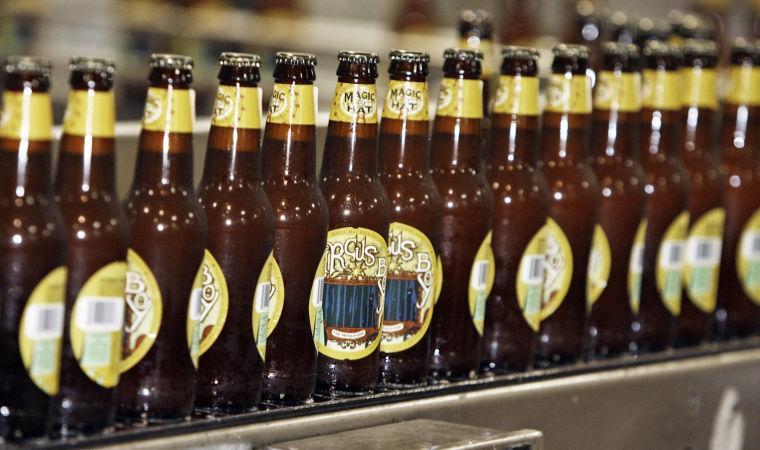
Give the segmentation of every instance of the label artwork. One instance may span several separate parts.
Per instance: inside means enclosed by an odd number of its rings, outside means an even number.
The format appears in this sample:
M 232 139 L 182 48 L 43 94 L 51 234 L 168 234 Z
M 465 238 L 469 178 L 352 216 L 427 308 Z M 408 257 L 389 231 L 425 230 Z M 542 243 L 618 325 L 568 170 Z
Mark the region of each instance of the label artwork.
M 162 318 L 162 296 L 157 282 L 151 270 L 139 255 L 130 248 L 127 255 L 127 268 L 125 294 L 126 307 L 124 322 L 124 340 L 122 350 L 122 359 L 119 372 L 124 373 L 138 363 L 149 351 L 158 335 Z
M 213 126 L 232 128 L 255 129 L 261 129 L 261 109 L 262 105 L 261 88 L 255 87 L 250 87 L 219 85 L 214 105 L 211 122 Z
M 563 74 L 552 74 L 546 92 L 546 101 L 547 99 L 546 111 L 560 113 L 589 114 L 592 110 L 591 80 L 588 76 L 580 75 L 574 75 L 570 77 Z
M 408 81 L 390 80 L 382 116 L 383 118 L 429 121 L 428 102 L 428 86 L 426 82 L 416 82 Z
M 69 333 L 73 352 L 83 372 L 93 381 L 103 387 L 112 388 L 118 384 L 122 347 L 122 335 L 125 307 L 125 288 L 127 268 L 127 262 L 113 262 L 103 267 L 93 274 L 83 286 L 76 298 L 70 321 Z
M 637 315 L 639 311 L 641 293 L 641 285 L 644 261 L 645 239 L 647 224 L 647 220 L 642 220 L 637 229 L 634 239 L 629 262 L 628 275 L 628 289 L 629 301 L 631 309 Z
M 478 80 L 442 78 L 436 113 L 439 116 L 449 117 L 481 119 L 483 116 L 483 82 Z
M 535 116 L 539 115 L 539 81 L 538 77 L 513 76 L 501 75 L 493 106 L 493 113 L 512 115 L 510 114 Z
M 713 109 L 717 109 L 718 104 L 717 87 L 717 77 L 715 69 L 693 68 L 684 68 L 682 71 L 682 106 L 687 107 L 699 107 Z
M 545 278 L 545 239 L 546 226 L 543 226 L 531 239 L 523 253 L 518 267 L 516 287 L 518 302 L 526 321 L 534 331 L 539 332 L 541 316 L 542 295 Z
M 594 230 L 591 249 L 588 266 L 586 291 L 587 305 L 588 310 L 590 310 L 606 288 L 609 279 L 611 266 L 611 252 L 609 242 L 605 232 L 601 226 L 597 224 Z
M 643 73 L 642 94 L 642 106 L 650 109 L 667 110 L 678 110 L 681 106 L 681 99 L 679 95 L 682 89 L 679 71 L 673 71 L 644 69 Z
M 37 387 L 50 396 L 57 394 L 59 387 L 59 373 L 64 314 L 65 290 L 67 271 L 65 267 L 58 267 L 47 274 L 37 285 L 30 294 L 21 317 L 19 332 L 19 350 L 25 368 L 29 376 Z
M 687 243 L 683 280 L 690 300 L 703 312 L 712 313 L 716 308 L 719 271 L 721 256 L 722 241 L 725 212 L 723 208 L 714 208 L 697 219 L 691 227 Z
M 312 85 L 298 84 L 276 83 L 274 86 L 268 110 L 267 121 L 271 123 L 299 125 L 315 125 L 317 112 L 316 97 L 316 88 Z
M 50 140 L 52 136 L 53 117 L 51 100 L 48 93 L 32 92 L 31 88 L 26 88 L 22 91 L 4 91 L 2 109 L 0 113 L 0 137 L 21 140 Z
M 91 90 L 71 90 L 69 94 L 66 112 L 64 118 L 63 129 L 65 134 L 77 136 L 91 136 L 99 138 L 113 138 L 115 134 L 115 107 L 114 96 L 112 92 L 97 91 Z
M 368 356 L 374 352 L 380 344 L 387 271 L 388 251 L 384 238 L 374 231 L 363 228 L 346 227 L 328 231 L 326 248 L 313 284 L 309 312 L 316 346 L 319 352 L 331 358 L 342 360 L 357 360 Z
M 747 296 L 755 303 L 760 305 L 760 208 L 750 218 L 745 225 L 738 242 L 736 261 L 737 275 Z
M 682 282 L 684 263 L 684 250 L 688 233 L 689 216 L 687 212 L 682 212 L 669 226 L 663 236 L 657 256 L 656 269 L 656 282 L 658 291 L 665 306 L 674 316 L 679 316 L 681 308 Z
M 636 72 L 632 73 L 601 71 L 597 80 L 596 93 L 594 100 L 594 105 L 595 109 L 610 110 L 624 112 L 638 112 L 641 107 L 641 99 L 640 95 L 641 87 L 641 75 Z
M 193 283 L 188 311 L 187 326 L 187 336 L 191 357 L 197 368 L 197 359 L 212 346 L 222 331 L 226 320 L 229 304 L 229 294 L 226 280 L 220 266 L 209 250 L 205 249 L 202 262 Z
M 280 268 L 271 252 L 258 279 L 253 301 L 252 324 L 253 336 L 262 360 L 265 360 L 267 337 L 271 335 L 279 322 L 284 303 L 284 283 Z
M 480 246 L 475 256 L 471 270 L 468 297 L 471 317 L 477 331 L 482 337 L 483 331 L 486 305 L 486 301 L 492 289 L 495 277 L 495 260 L 491 244 L 492 236 L 492 232 L 489 231 Z
M 377 123 L 377 105 L 376 100 L 377 92 L 375 84 L 366 84 L 344 83 L 339 82 L 336 87 L 336 91 L 333 100 L 330 116 L 330 120 L 351 123 L 364 123 L 373 124 Z
M 389 255 L 382 336 L 381 351 L 388 353 L 398 352 L 411 348 L 423 338 L 430 324 L 436 299 L 436 288 L 439 284 L 441 275 L 436 268 L 437 259 L 432 243 L 424 233 L 414 227 L 394 221 L 390 226 L 388 251 Z
M 541 320 L 548 318 L 562 303 L 569 289 L 573 271 L 573 255 L 568 239 L 560 227 L 553 219 L 549 218 L 544 233 L 544 248 L 546 252 L 545 269 L 545 277 L 541 313 Z

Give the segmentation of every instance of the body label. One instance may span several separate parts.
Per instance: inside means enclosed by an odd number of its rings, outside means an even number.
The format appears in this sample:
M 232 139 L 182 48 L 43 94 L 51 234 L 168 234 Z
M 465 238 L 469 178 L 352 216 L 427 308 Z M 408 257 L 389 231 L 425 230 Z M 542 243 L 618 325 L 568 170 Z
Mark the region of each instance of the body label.
M 357 360 L 368 356 L 376 350 L 380 343 L 386 282 L 388 251 L 385 238 L 374 231 L 364 228 L 345 227 L 328 231 L 326 250 L 317 271 L 310 296 L 309 311 L 316 347 L 321 354 L 340 360 Z
M 519 75 L 515 76 L 501 75 L 499 79 L 499 85 L 495 96 L 492 113 L 512 115 L 526 115 L 535 116 L 539 115 L 539 81 L 538 77 L 532 76 L 523 76 Z
M 682 291 L 682 281 L 684 265 L 684 254 L 686 241 L 688 233 L 689 217 L 688 212 L 682 212 L 671 222 L 662 238 L 657 254 L 656 269 L 656 285 L 661 298 L 667 309 L 675 316 L 680 315 Z
M 197 359 L 207 351 L 214 343 L 222 331 L 226 320 L 229 304 L 229 292 L 225 277 L 220 266 L 210 251 L 206 248 L 201 265 L 194 280 L 191 292 L 187 323 L 187 334 L 188 344 L 193 362 L 197 365 Z
M 730 70 L 730 75 L 727 94 L 725 99 L 727 103 L 737 105 L 760 106 L 760 67 L 754 67 L 748 64 L 740 66 L 732 66 Z
M 541 312 L 541 320 L 548 318 L 562 303 L 569 289 L 573 272 L 573 254 L 568 240 L 562 229 L 553 219 L 549 218 L 543 234 L 544 240 L 544 248 L 546 253 L 545 268 L 545 276 Z
M 219 85 L 214 105 L 211 122 L 213 126 L 233 128 L 254 129 L 261 129 L 262 90 L 258 87 L 250 87 L 223 85 Z
M 133 250 L 129 248 L 127 256 L 127 270 L 125 292 L 126 307 L 124 321 L 124 338 L 122 350 L 122 359 L 119 372 L 124 373 L 138 363 L 149 351 L 158 335 L 162 318 L 162 298 L 160 289 L 153 273 L 140 256 Z
M 50 140 L 52 136 L 53 117 L 51 100 L 48 93 L 38 92 L 32 92 L 31 88 L 26 88 L 22 91 L 4 91 L 2 109 L 0 113 L 0 137 L 12 139 L 27 140 Z
M 594 108 L 604 110 L 610 110 L 624 112 L 638 112 L 641 108 L 641 76 L 639 72 L 602 71 L 599 75 L 596 86 L 596 94 L 594 98 Z
M 99 138 L 113 138 L 115 134 L 115 123 L 116 117 L 114 95 L 111 91 L 103 92 L 103 91 L 72 89 L 69 94 L 66 111 L 63 122 L 63 130 L 65 134 L 76 136 L 91 136 Z
M 122 347 L 122 336 L 125 308 L 125 291 L 127 263 L 119 261 L 111 263 L 101 268 L 92 275 L 82 287 L 76 298 L 70 321 L 69 331 L 72 350 L 81 369 L 91 380 L 103 387 L 112 388 L 118 384 Z
M 360 123 L 377 124 L 377 104 L 376 99 L 377 93 L 376 84 L 370 84 L 346 83 L 339 82 L 337 84 L 330 115 L 330 120 L 351 123 Z
M 477 331 L 482 336 L 483 332 L 486 306 L 486 301 L 492 289 L 495 277 L 495 260 L 491 243 L 493 232 L 489 231 L 480 246 L 475 256 L 471 269 L 468 293 L 469 308 L 473 323 Z
M 642 106 L 647 108 L 661 110 L 669 110 L 671 111 L 680 109 L 681 103 L 680 93 L 682 88 L 681 84 L 679 71 L 672 71 L 645 69 L 643 72 L 642 95 Z
M 683 279 L 689 298 L 698 308 L 707 313 L 711 313 L 715 310 L 717 299 L 718 282 L 720 265 L 725 212 L 724 208 L 713 208 L 695 221 L 690 228 L 686 249 L 686 256 Z
M 274 331 L 279 321 L 284 304 L 284 283 L 280 268 L 271 252 L 259 276 L 253 300 L 252 323 L 253 337 L 262 360 L 265 360 L 267 339 Z
M 457 79 L 446 77 L 442 79 L 437 105 L 437 116 L 480 119 L 483 117 L 483 80 Z
M 712 69 L 695 67 L 693 68 L 682 68 L 682 87 L 680 90 L 682 93 L 682 106 L 687 107 L 696 107 L 713 109 L 717 109 L 718 105 L 717 86 L 717 77 L 716 70 Z
M 644 256 L 647 222 L 645 219 L 640 222 L 635 235 L 630 255 L 628 271 L 628 291 L 630 307 L 634 314 L 638 314 L 640 305 L 642 276 L 644 264 Z
M 168 88 L 149 87 L 142 122 L 142 128 L 150 131 L 184 133 L 193 133 L 193 118 L 194 105 L 192 91 L 188 89 L 180 89 L 169 86 Z
M 22 314 L 19 330 L 19 350 L 25 368 L 29 376 L 37 387 L 50 396 L 57 394 L 59 389 L 59 375 L 64 316 L 65 288 L 67 272 L 66 267 L 59 267 L 46 274 L 32 291 L 27 301 Z
M 388 251 L 389 257 L 386 286 L 384 317 L 382 324 L 382 336 L 381 351 L 388 353 L 399 352 L 411 348 L 425 336 L 430 324 L 436 299 L 436 289 L 441 275 L 437 270 L 437 257 L 432 243 L 424 233 L 414 227 L 398 222 L 392 222 L 389 230 Z
M 590 77 L 583 75 L 566 76 L 565 74 L 552 74 L 546 92 L 546 111 L 560 113 L 589 114 L 592 110 L 592 106 L 591 81 Z
M 606 234 L 601 226 L 597 224 L 594 229 L 587 273 L 586 297 L 587 299 L 587 309 L 590 310 L 606 288 L 609 279 L 611 267 L 611 253 L 609 241 Z
M 518 268 L 516 279 L 516 290 L 519 306 L 526 321 L 534 331 L 538 332 L 540 327 L 543 285 L 545 280 L 545 238 L 546 226 L 544 226 L 532 237 L 522 255 Z
M 317 113 L 316 92 L 316 87 L 310 84 L 280 83 L 274 85 L 267 116 L 267 122 L 280 124 L 303 125 L 315 125 Z
M 392 119 L 430 121 L 428 107 L 428 86 L 427 82 L 421 82 L 390 80 L 383 110 L 382 117 Z
M 744 227 L 738 242 L 736 260 L 737 275 L 747 296 L 755 303 L 760 305 L 760 209 L 757 209 L 747 222 Z

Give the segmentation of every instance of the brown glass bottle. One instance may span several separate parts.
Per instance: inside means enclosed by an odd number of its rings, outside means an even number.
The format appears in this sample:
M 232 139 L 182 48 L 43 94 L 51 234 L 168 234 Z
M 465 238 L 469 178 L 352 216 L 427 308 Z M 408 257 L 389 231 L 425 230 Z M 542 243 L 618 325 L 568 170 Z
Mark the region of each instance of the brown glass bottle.
M 492 244 L 495 260 L 495 279 L 493 288 L 487 302 L 481 358 L 481 371 L 501 373 L 529 368 L 533 362 L 540 323 L 540 309 L 544 275 L 544 257 L 541 245 L 541 231 L 546 224 L 548 213 L 547 186 L 542 174 L 536 167 L 539 126 L 539 109 L 538 50 L 524 47 L 504 47 L 501 76 L 491 115 L 492 125 L 486 171 L 493 193 L 493 231 Z
M 639 50 L 634 44 L 603 43 L 602 69 L 597 78 L 591 146 L 592 165 L 601 190 L 599 201 L 599 211 L 590 260 L 587 290 L 589 308 L 588 327 L 588 348 L 594 357 L 616 356 L 629 350 L 634 311 L 638 310 L 641 278 L 641 259 L 643 255 L 646 224 L 642 222 L 645 204 L 644 175 L 638 160 L 638 117 L 641 107 L 641 79 Z
M 324 334 L 319 330 L 314 331 L 319 351 L 316 389 L 328 395 L 353 395 L 372 392 L 377 383 L 384 300 L 388 262 L 387 239 L 390 221 L 390 203 L 378 175 L 376 80 L 378 56 L 372 53 L 341 52 L 338 57 L 338 82 L 328 127 L 320 179 L 320 186 L 326 200 L 330 219 L 323 271 L 322 311 Z
M 490 243 L 492 200 L 491 190 L 482 171 L 480 130 L 482 114 L 480 84 L 482 54 L 473 50 L 447 49 L 444 53 L 443 79 L 438 104 L 431 143 L 431 172 L 444 205 L 440 229 L 439 247 L 442 266 L 442 287 L 431 326 L 431 338 L 430 375 L 436 379 L 449 378 L 458 379 L 475 377 L 480 361 L 480 351 L 486 300 L 493 282 L 494 263 Z
M 683 45 L 684 65 L 682 69 L 682 137 L 679 145 L 682 160 L 689 176 L 689 236 L 685 247 L 684 286 L 682 309 L 677 321 L 676 346 L 696 345 L 711 337 L 712 331 L 712 318 L 716 307 L 722 238 L 725 213 L 722 201 L 723 181 L 720 173 L 718 160 L 712 148 L 713 125 L 718 104 L 716 80 L 717 48 L 712 41 L 687 40 Z
M 543 365 L 574 362 L 581 356 L 586 322 L 586 278 L 593 232 L 596 224 L 600 191 L 588 157 L 588 141 L 592 105 L 590 80 L 586 73 L 588 68 L 588 49 L 584 46 L 560 44 L 553 48 L 554 56 L 541 137 L 539 166 L 547 182 L 549 195 L 549 221 L 545 235 L 547 258 L 541 317 L 542 321 L 536 360 L 536 364 Z
M 679 156 L 677 140 L 680 127 L 679 69 L 681 65 L 681 54 L 678 47 L 652 40 L 644 47 L 643 92 L 642 109 L 640 116 L 639 158 L 645 174 L 644 190 L 647 196 L 644 218 L 647 223 L 645 236 L 639 309 L 632 327 L 634 347 L 641 352 L 664 350 L 672 345 L 675 335 L 675 324 L 681 308 L 683 253 L 688 224 L 688 178 Z
M 379 146 L 380 150 L 380 177 L 391 204 L 391 221 L 389 237 L 389 272 L 387 277 L 380 364 L 380 382 L 386 385 L 413 385 L 425 383 L 428 375 L 430 340 L 429 326 L 433 315 L 440 277 L 437 266 L 438 240 L 442 206 L 440 196 L 429 172 L 429 118 L 406 114 L 402 108 L 397 115 L 391 110 L 387 110 L 380 126 Z M 428 103 L 427 82 L 429 56 L 425 53 L 395 50 L 390 53 L 390 84 L 388 90 L 389 101 L 405 90 L 422 94 L 413 102 Z
M 760 147 L 760 80 L 756 75 L 760 69 L 760 48 L 752 48 L 746 41 L 737 40 L 732 49 L 730 59 L 730 80 L 727 93 L 722 108 L 722 122 L 718 145 L 724 192 L 724 204 L 726 215 L 717 306 L 714 317 L 716 337 L 723 339 L 748 336 L 760 332 L 760 281 L 757 277 L 758 263 L 760 259 L 760 195 L 760 166 L 754 154 Z
M 274 219 L 271 207 L 260 182 L 260 159 L 261 117 L 258 86 L 260 59 L 258 55 L 223 53 L 220 57 L 219 84 L 211 125 L 203 177 L 198 192 L 206 217 L 208 229 L 206 252 L 201 270 L 203 274 L 202 289 L 198 291 L 201 316 L 197 389 L 195 405 L 198 410 L 214 413 L 239 413 L 254 409 L 260 400 L 263 357 L 259 353 L 253 331 L 260 324 L 252 320 L 255 311 L 261 311 L 283 286 L 271 282 L 272 277 L 265 274 L 262 282 L 272 295 L 253 305 L 262 270 L 271 270 L 268 266 L 273 243 Z M 266 345 L 265 331 L 257 339 Z
M 55 397 L 51 416 L 53 436 L 67 436 L 99 431 L 113 424 L 117 404 L 116 388 L 118 384 L 125 302 L 124 297 L 128 235 L 128 225 L 115 191 L 115 109 L 113 89 L 114 62 L 96 58 L 73 58 L 70 63 L 70 93 L 60 146 L 60 153 L 57 172 L 57 200 L 62 212 L 68 237 L 68 270 L 65 318 L 59 394 Z
M 262 401 L 283 405 L 303 403 L 310 400 L 315 390 L 316 360 L 317 356 L 309 316 L 310 290 L 325 247 L 328 222 L 326 203 L 316 181 L 315 102 L 313 87 L 316 60 L 313 55 L 280 52 L 276 55 L 274 72 L 275 86 L 269 108 L 262 150 L 263 186 L 272 206 L 275 219 L 274 257 L 281 270 L 284 283 L 284 299 L 279 324 L 268 337 L 265 363 L 262 381 Z
M 130 227 L 130 244 L 126 293 L 127 304 L 122 378 L 119 387 L 119 417 L 128 422 L 158 422 L 181 420 L 190 414 L 195 396 L 197 353 L 197 342 L 193 343 L 197 326 L 192 324 L 194 312 L 189 309 L 193 281 L 203 259 L 206 225 L 204 214 L 193 188 L 192 126 L 193 122 L 190 86 L 192 79 L 192 60 L 187 56 L 156 54 L 151 57 L 150 83 L 140 137 L 134 180 L 125 207 Z
M 52 108 L 49 95 L 51 63 L 47 60 L 22 56 L 8 57 L 4 66 L 5 90 L 3 97 L 3 120 L 0 126 L 0 368 L 0 441 L 11 441 L 43 435 L 46 431 L 46 422 L 52 396 L 57 393 L 65 291 L 65 249 L 66 237 L 60 210 L 54 202 L 50 179 L 51 167 Z

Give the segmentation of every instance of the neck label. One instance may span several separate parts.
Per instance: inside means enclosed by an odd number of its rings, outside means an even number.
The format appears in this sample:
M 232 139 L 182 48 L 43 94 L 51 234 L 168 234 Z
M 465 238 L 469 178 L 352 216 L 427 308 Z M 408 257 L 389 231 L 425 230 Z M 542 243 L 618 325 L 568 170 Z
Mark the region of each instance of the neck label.
M 114 96 L 111 91 L 106 92 L 91 90 L 70 90 L 66 111 L 63 123 L 64 134 L 76 136 L 91 136 L 97 138 L 113 138 L 115 134 L 115 107 Z
M 598 77 L 594 102 L 594 108 L 602 110 L 606 110 L 624 112 L 638 112 L 641 108 L 641 75 L 638 73 L 628 73 L 617 71 L 601 71 Z
M 408 81 L 390 80 L 382 116 L 384 118 L 404 120 L 412 120 L 429 121 L 428 102 L 428 87 L 427 82 L 416 82 Z
M 499 80 L 499 85 L 496 94 L 493 106 L 493 113 L 511 115 L 517 115 L 538 116 L 540 111 L 538 102 L 539 94 L 539 79 L 536 77 L 527 77 L 519 75 L 515 76 L 502 75 Z
M 220 85 L 217 92 L 212 116 L 211 125 L 219 127 L 251 129 L 261 129 L 261 110 L 262 106 L 261 99 L 261 88 L 236 86 Z
M 681 105 L 681 100 L 679 96 L 681 89 L 680 75 L 678 71 L 672 71 L 647 69 L 643 71 L 643 83 L 642 87 L 643 107 L 659 110 L 667 110 L 672 111 L 680 109 Z
M 337 84 L 330 114 L 330 120 L 335 121 L 351 123 L 358 123 L 377 124 L 377 104 L 376 100 L 377 94 L 376 86 L 373 84 L 339 83 Z
M 682 107 L 695 107 L 713 109 L 717 109 L 718 104 L 717 87 L 717 77 L 715 69 L 697 68 L 684 68 L 682 71 Z
M 760 67 L 755 67 L 744 65 L 742 66 L 733 66 L 730 70 L 730 75 L 728 89 L 725 102 L 736 105 L 760 106 Z
M 592 110 L 591 79 L 587 76 L 583 75 L 557 74 L 552 74 L 547 88 L 546 95 L 547 100 L 546 111 L 558 113 L 590 114 Z
M 274 86 L 267 116 L 267 122 L 272 123 L 292 125 L 315 125 L 317 113 L 316 96 L 316 87 L 310 84 L 280 83 L 276 83 Z
M 7 91 L 3 93 L 3 99 L 2 112 L 0 112 L 0 137 L 21 140 L 50 140 L 52 136 L 52 104 L 48 93 L 34 92 L 28 87 L 21 91 Z
M 478 119 L 482 119 L 483 115 L 483 80 L 478 80 L 447 78 L 443 78 L 438 99 L 436 116 L 448 117 Z
M 194 116 L 194 95 L 190 89 L 179 89 L 171 87 L 165 88 L 150 87 L 148 90 L 142 124 L 143 130 L 171 133 L 192 133 Z

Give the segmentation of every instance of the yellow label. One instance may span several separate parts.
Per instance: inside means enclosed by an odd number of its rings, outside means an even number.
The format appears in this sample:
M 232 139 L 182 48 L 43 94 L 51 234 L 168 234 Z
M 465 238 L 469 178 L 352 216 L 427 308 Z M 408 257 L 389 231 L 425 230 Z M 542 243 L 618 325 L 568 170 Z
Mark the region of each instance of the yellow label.
M 53 117 L 51 100 L 48 93 L 32 92 L 31 88 L 26 88 L 22 91 L 4 91 L 3 96 L 3 103 L 0 115 L 0 137 L 21 140 L 50 140 L 52 136 Z
M 140 256 L 133 250 L 129 248 L 127 256 L 127 268 L 125 294 L 126 306 L 124 321 L 124 338 L 120 368 L 120 372 L 123 373 L 135 366 L 149 351 L 158 335 L 162 318 L 162 298 L 160 289 L 153 273 Z
M 222 331 L 225 323 L 229 306 L 229 293 L 227 283 L 223 272 L 217 261 L 207 248 L 200 266 L 193 283 L 188 311 L 187 326 L 187 338 L 192 360 L 197 368 L 197 360 L 202 355 L 212 346 Z
M 407 120 L 429 121 L 428 102 L 428 86 L 427 82 L 416 82 L 408 81 L 390 80 L 382 116 L 383 118 Z
M 553 219 L 549 218 L 544 229 L 544 248 L 546 253 L 545 268 L 545 276 L 541 312 L 541 320 L 545 320 L 561 305 L 569 289 L 573 272 L 573 254 L 568 240 L 562 229 Z
M 601 226 L 597 224 L 595 227 L 593 237 L 587 272 L 587 284 L 586 288 L 587 304 L 587 309 L 590 311 L 607 286 L 610 274 L 611 264 L 611 252 L 609 242 L 605 232 Z
M 261 88 L 257 87 L 247 87 L 239 86 L 219 85 L 214 105 L 211 122 L 212 126 L 232 128 L 253 129 L 261 129 L 261 115 L 262 103 Z
M 388 251 L 389 255 L 382 334 L 381 351 L 388 353 L 394 353 L 409 349 L 418 343 L 425 335 L 429 327 L 433 313 L 437 285 L 441 276 L 436 267 L 437 257 L 432 243 L 424 233 L 414 227 L 394 221 L 390 226 Z
M 191 90 L 171 87 L 165 88 L 150 87 L 148 90 L 142 122 L 142 128 L 151 131 L 181 133 L 193 133 L 193 113 L 194 107 Z
M 338 82 L 336 88 L 330 115 L 330 120 L 351 123 L 360 123 L 377 124 L 377 92 L 375 84 L 339 83 Z
M 717 299 L 718 282 L 720 265 L 725 212 L 724 208 L 713 208 L 698 219 L 692 224 L 687 242 L 683 281 L 689 298 L 699 309 L 706 313 L 711 313 L 715 310 Z
M 748 65 L 738 66 L 731 67 L 728 89 L 725 101 L 731 104 L 737 105 L 760 106 L 760 67 L 753 67 Z
M 439 254 L 436 261 L 436 273 L 440 275 L 436 276 L 435 282 L 434 301 L 436 304 L 440 296 L 442 289 L 443 271 L 442 260 Z
M 760 305 L 760 210 L 758 208 L 746 223 L 738 242 L 736 257 L 736 261 L 737 275 L 747 296 L 755 303 Z
M 560 113 L 589 114 L 592 110 L 591 78 L 584 75 L 556 74 L 552 74 L 549 80 L 549 84 L 546 91 L 546 101 L 547 99 L 546 111 Z
M 440 92 L 437 104 L 437 116 L 480 119 L 483 117 L 483 84 L 482 80 L 457 79 L 451 78 L 443 78 L 441 84 Z
M 91 90 L 70 90 L 68 100 L 67 107 L 63 122 L 63 130 L 65 134 L 76 136 L 92 136 L 98 138 L 113 138 L 115 134 L 115 125 L 116 117 L 114 95 L 111 91 L 106 92 Z
M 642 276 L 643 270 L 646 231 L 647 227 L 647 220 L 645 219 L 640 222 L 635 235 L 630 255 L 628 273 L 628 291 L 630 307 L 634 314 L 638 314 L 640 305 Z
M 682 294 L 682 281 L 684 266 L 684 251 L 688 234 L 689 216 L 687 212 L 681 212 L 668 227 L 663 237 L 658 250 L 656 265 L 656 283 L 658 291 L 663 302 L 672 315 L 676 316 L 680 315 Z
M 483 60 L 481 61 L 482 71 L 481 79 L 484 79 L 492 77 L 496 70 L 494 62 L 494 46 L 491 40 L 486 39 L 482 39 L 476 36 L 470 36 L 472 37 L 460 39 L 459 44 L 459 48 L 470 48 L 483 52 Z
M 545 239 L 546 226 L 544 226 L 532 237 L 522 255 L 518 268 L 516 283 L 516 291 L 519 305 L 526 321 L 534 331 L 538 332 L 540 327 L 541 315 L 542 294 L 545 278 Z
M 601 71 L 597 79 L 596 90 L 594 101 L 594 108 L 604 110 L 609 110 L 623 112 L 638 112 L 641 108 L 641 74 L 637 72 L 631 73 L 616 71 Z
M 309 315 L 316 347 L 321 354 L 339 360 L 355 360 L 366 358 L 380 346 L 387 270 L 388 252 L 385 238 L 374 231 L 364 228 L 345 227 L 328 231 L 325 251 L 317 270 L 310 297 Z
M 27 301 L 22 314 L 19 331 L 19 350 L 25 368 L 29 376 L 37 387 L 50 396 L 57 394 L 59 389 L 59 378 L 60 360 L 63 329 L 65 294 L 65 287 L 67 272 L 66 267 L 58 267 L 47 274 L 37 285 L 33 290 Z
M 679 110 L 681 106 L 681 101 L 680 94 L 682 89 L 679 71 L 673 71 L 646 69 L 643 72 L 642 95 L 642 106 L 647 108 L 659 110 Z
M 715 69 L 698 68 L 681 68 L 682 78 L 682 86 L 680 90 L 683 93 L 681 98 L 683 107 L 696 107 L 713 109 L 717 109 L 718 105 L 717 84 L 717 77 Z
M 273 123 L 295 125 L 315 125 L 317 113 L 316 93 L 316 89 L 312 84 L 276 83 L 274 86 L 267 116 L 267 122 Z
M 103 387 L 112 388 L 118 384 L 122 347 L 122 331 L 124 322 L 125 302 L 124 298 L 127 267 L 127 262 L 113 262 L 95 272 L 82 287 L 76 298 L 69 325 L 69 336 L 73 352 L 83 372 L 93 381 Z
M 252 322 L 253 336 L 262 359 L 265 360 L 267 338 L 272 334 L 278 323 L 281 315 L 284 303 L 284 283 L 280 268 L 271 252 L 259 276 L 253 302 Z
M 495 96 L 492 113 L 512 115 L 510 114 L 535 116 L 539 115 L 539 79 L 536 77 L 512 76 L 502 75 L 499 80 L 499 85 Z
M 486 305 L 486 301 L 492 289 L 495 277 L 495 260 L 491 244 L 492 232 L 489 231 L 480 246 L 475 256 L 470 273 L 470 280 L 468 292 L 469 308 L 473 323 L 478 332 L 482 337 L 483 331 Z

